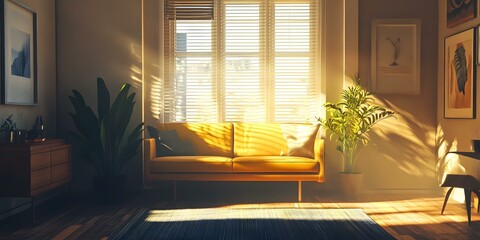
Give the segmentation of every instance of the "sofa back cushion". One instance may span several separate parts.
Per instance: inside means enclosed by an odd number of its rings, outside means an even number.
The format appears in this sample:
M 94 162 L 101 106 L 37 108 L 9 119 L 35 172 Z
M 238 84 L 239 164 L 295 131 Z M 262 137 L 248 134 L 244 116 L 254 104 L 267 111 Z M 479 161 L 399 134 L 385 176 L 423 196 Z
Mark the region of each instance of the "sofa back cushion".
M 274 123 L 270 124 L 264 123 L 234 123 L 234 153 L 235 157 L 252 156 L 296 156 L 314 158 L 314 143 L 318 130 L 318 125 L 304 124 L 278 124 Z
M 175 130 L 180 139 L 189 143 L 193 146 L 195 155 L 202 156 L 218 156 L 233 157 L 233 146 L 232 148 L 233 140 L 233 127 L 231 123 L 160 123 L 157 128 L 161 131 Z

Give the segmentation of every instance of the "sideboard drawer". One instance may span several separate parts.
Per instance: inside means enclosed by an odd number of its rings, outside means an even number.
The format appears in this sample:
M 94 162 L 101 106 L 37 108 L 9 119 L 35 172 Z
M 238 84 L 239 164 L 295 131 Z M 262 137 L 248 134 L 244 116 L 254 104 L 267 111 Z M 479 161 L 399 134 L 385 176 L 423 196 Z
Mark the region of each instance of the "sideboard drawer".
M 69 149 L 67 148 L 62 148 L 64 149 L 55 150 L 51 152 L 51 164 L 54 165 L 65 163 L 67 163 L 69 160 Z
M 0 184 L 0 197 L 36 197 L 53 189 L 69 183 L 71 179 L 71 145 L 67 144 L 61 139 L 48 139 L 42 142 L 30 142 L 19 144 L 0 144 L 0 178 L 3 184 Z
M 50 167 L 50 152 L 42 152 L 44 153 L 40 153 L 31 155 L 31 170 L 33 171 L 39 169 Z
M 51 170 L 50 168 L 45 168 L 43 169 L 42 169 L 34 171 L 31 172 L 31 189 L 32 191 L 49 185 L 51 181 L 50 182 Z
M 67 163 L 63 164 L 61 164 L 52 166 L 51 171 L 51 182 L 53 183 L 58 181 L 65 180 L 69 178 L 69 164 Z

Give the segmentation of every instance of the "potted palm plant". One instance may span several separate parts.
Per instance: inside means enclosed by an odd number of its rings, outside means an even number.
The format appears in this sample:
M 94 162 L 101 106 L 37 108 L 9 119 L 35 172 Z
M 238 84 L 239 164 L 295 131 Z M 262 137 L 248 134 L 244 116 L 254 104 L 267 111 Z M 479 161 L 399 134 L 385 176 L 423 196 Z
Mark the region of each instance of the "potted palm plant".
M 363 174 L 354 171 L 354 167 L 361 148 L 367 145 L 369 141 L 367 134 L 375 124 L 386 118 L 393 116 L 394 112 L 375 104 L 370 92 L 360 86 L 360 78 L 355 76 L 353 85 L 342 91 L 342 97 L 340 101 L 336 103 L 325 103 L 324 105 L 327 111 L 328 118 L 317 118 L 318 122 L 327 130 L 331 132 L 330 137 L 334 136 L 338 145 L 336 150 L 341 151 L 344 163 L 343 170 L 339 176 L 339 181 L 341 190 L 345 195 L 356 196 L 360 189 L 363 178 Z
M 73 95 L 68 97 L 74 108 L 75 113 L 70 113 L 78 132 L 70 131 L 73 140 L 79 151 L 79 156 L 94 167 L 98 175 L 94 176 L 93 183 L 99 200 L 108 203 L 113 203 L 120 202 L 123 194 L 126 175 L 120 174 L 124 163 L 131 159 L 138 153 L 138 149 L 141 143 L 141 135 L 143 123 L 138 124 L 133 130 L 126 132 L 130 121 L 135 103 L 135 93 L 129 94 L 131 84 L 124 84 L 112 104 L 110 104 L 110 94 L 102 78 L 97 78 L 97 99 L 98 97 L 97 116 L 93 111 L 86 103 L 83 97 L 77 90 L 73 90 Z

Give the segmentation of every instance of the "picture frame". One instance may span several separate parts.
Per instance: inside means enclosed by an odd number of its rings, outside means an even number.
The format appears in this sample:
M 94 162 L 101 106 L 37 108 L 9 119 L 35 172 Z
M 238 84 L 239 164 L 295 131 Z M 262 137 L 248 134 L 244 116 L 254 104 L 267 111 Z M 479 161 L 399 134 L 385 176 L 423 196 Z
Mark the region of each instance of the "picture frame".
M 471 28 L 452 35 L 445 38 L 444 51 L 444 118 L 476 119 L 476 114 L 476 54 L 477 54 L 475 46 L 476 42 L 476 28 Z
M 476 56 L 477 56 L 476 59 L 477 59 L 476 62 L 477 65 L 480 65 L 480 24 L 475 27 L 476 28 L 475 32 L 476 36 L 476 48 L 475 46 Z
M 372 19 L 372 26 L 371 57 L 371 91 L 375 93 L 404 94 L 416 95 L 420 94 L 421 54 L 421 19 Z
M 0 25 L 0 31 L 4 34 L 0 38 L 1 64 L 0 70 L 1 86 L 1 100 L 2 104 L 20 105 L 34 105 L 38 104 L 37 59 L 37 14 L 27 6 L 20 2 L 13 0 L 0 0 L 0 9 L 2 21 Z
M 454 27 L 473 19 L 477 18 L 477 12 L 478 0 L 461 1 L 455 0 L 446 0 L 447 4 L 447 27 L 450 28 Z

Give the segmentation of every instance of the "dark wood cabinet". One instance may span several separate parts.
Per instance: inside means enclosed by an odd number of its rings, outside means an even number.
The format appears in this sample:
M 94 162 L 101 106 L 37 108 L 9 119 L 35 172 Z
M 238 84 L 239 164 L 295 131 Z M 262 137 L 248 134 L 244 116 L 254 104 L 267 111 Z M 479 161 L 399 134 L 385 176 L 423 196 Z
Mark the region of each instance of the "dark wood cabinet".
M 71 146 L 62 140 L 46 140 L 48 141 L 36 143 L 0 145 L 0 196 L 5 197 L 34 197 L 52 189 L 69 183 L 71 179 L 71 163 L 70 156 Z

